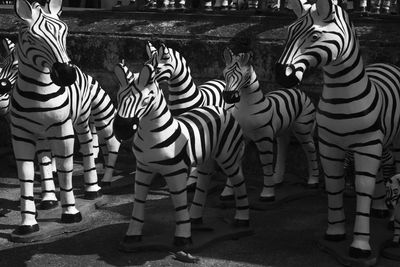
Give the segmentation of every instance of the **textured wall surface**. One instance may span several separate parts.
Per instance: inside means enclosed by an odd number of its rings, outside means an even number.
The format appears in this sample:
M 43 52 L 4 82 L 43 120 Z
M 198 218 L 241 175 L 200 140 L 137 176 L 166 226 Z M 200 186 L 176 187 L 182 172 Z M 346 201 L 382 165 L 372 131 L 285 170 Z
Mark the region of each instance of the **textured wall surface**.
M 115 64 L 124 59 L 133 71 L 137 71 L 146 59 L 145 44 L 148 39 L 157 46 L 161 42 L 180 51 L 187 61 L 192 70 L 192 74 L 198 82 L 213 78 L 221 77 L 224 64 L 222 57 L 222 51 L 228 45 L 234 52 L 251 50 L 254 54 L 253 64 L 263 87 L 268 91 L 276 88 L 274 81 L 274 65 L 283 49 L 286 36 L 287 26 L 296 18 L 290 15 L 269 17 L 263 16 L 216 15 L 143 13 L 129 13 L 106 11 L 71 11 L 65 10 L 61 16 L 70 28 L 67 43 L 69 54 L 75 64 L 79 66 L 86 72 L 96 77 L 105 89 L 114 97 L 117 83 L 112 71 Z M 355 17 L 354 22 L 361 44 L 366 63 L 381 62 L 390 62 L 400 66 L 400 18 L 361 18 Z M 0 10 L 0 38 L 7 37 L 16 41 L 21 22 L 14 13 L 12 9 Z M 316 70 L 309 74 L 304 81 L 303 88 L 312 94 L 313 98 L 317 99 L 322 83 L 320 70 Z

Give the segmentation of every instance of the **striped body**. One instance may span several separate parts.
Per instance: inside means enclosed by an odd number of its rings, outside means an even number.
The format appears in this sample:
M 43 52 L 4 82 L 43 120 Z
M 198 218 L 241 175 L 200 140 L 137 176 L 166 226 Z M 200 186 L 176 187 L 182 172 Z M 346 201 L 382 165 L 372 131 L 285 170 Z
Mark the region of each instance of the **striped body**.
M 126 140 L 133 136 L 133 150 L 137 163 L 137 169 L 135 183 L 135 201 L 132 219 L 126 236 L 140 236 L 142 232 L 144 206 L 148 189 L 154 174 L 159 173 L 165 177 L 174 203 L 177 223 L 175 235 L 176 238 L 190 238 L 190 219 L 197 221 L 201 220 L 210 176 L 214 169 L 213 159 L 217 162 L 221 168 L 232 181 L 235 186 L 237 199 L 237 208 L 235 217 L 237 220 L 248 221 L 248 203 L 245 185 L 240 164 L 243 153 L 243 146 L 242 133 L 239 125 L 231 115 L 219 107 L 212 106 L 194 109 L 174 118 L 169 110 L 163 94 L 154 80 L 155 71 L 151 65 L 146 64 L 136 80 L 130 81 L 126 78 L 123 66 L 119 65 L 114 69 L 122 87 L 118 94 L 118 115 L 114 123 L 115 134 Z M 197 166 L 199 175 L 197 188 L 190 211 L 190 218 L 187 206 L 186 182 L 191 166 Z
M 224 100 L 222 94 L 222 92 L 225 86 L 225 82 L 221 80 L 215 79 L 206 82 L 198 86 L 195 83 L 192 77 L 190 68 L 187 64 L 186 59 L 177 51 L 162 44 L 157 52 L 156 48 L 148 41 L 146 48 L 150 60 L 157 70 L 156 79 L 159 83 L 166 83 L 168 86 L 168 106 L 174 116 L 177 116 L 194 108 L 212 105 L 229 109 Z M 188 180 L 188 185 L 190 190 L 195 183 L 198 175 L 195 167 L 194 167 Z
M 285 49 L 277 65 L 277 80 L 286 86 L 293 86 L 301 81 L 305 70 L 310 67 L 322 67 L 324 72 L 324 84 L 316 118 L 318 127 L 320 156 L 324 171 L 328 198 L 328 228 L 326 234 L 328 240 L 344 239 L 345 230 L 345 218 L 343 204 L 344 172 L 343 165 L 346 151 L 351 151 L 354 155 L 356 180 L 357 204 L 356 218 L 354 226 L 354 238 L 350 248 L 350 257 L 369 257 L 371 248 L 369 243 L 370 231 L 370 206 L 375 187 L 376 176 L 381 162 L 382 152 L 392 147 L 398 159 L 398 140 L 400 112 L 400 68 L 386 64 L 374 64 L 365 68 L 359 49 L 359 44 L 347 13 L 329 0 L 318 0 L 315 5 L 303 4 L 296 0 L 293 5 L 299 19 L 289 27 L 289 34 Z
M 291 130 L 301 144 L 307 157 L 309 173 L 308 185 L 317 186 L 319 178 L 319 169 L 316 151 L 313 138 L 313 133 L 315 122 L 315 108 L 311 100 L 305 93 L 295 89 L 282 89 L 271 92 L 266 95 L 262 92 L 255 72 L 250 63 L 251 53 L 243 53 L 235 56 L 230 49 L 225 49 L 224 54 L 226 66 L 223 72 L 226 82 L 224 96 L 227 103 L 235 103 L 231 111 L 240 124 L 245 136 L 254 142 L 258 149 L 260 160 L 263 170 L 264 184 L 261 196 L 261 200 L 272 200 L 274 196 L 274 184 L 281 183 L 283 179 L 285 160 L 285 139 Z M 231 195 L 230 185 L 228 184 L 221 196 Z

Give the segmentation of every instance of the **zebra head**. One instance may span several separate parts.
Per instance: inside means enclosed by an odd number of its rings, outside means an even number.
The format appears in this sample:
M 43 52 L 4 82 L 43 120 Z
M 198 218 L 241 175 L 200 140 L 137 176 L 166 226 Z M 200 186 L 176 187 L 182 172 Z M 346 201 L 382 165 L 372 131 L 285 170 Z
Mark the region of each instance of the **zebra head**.
M 4 61 L 0 63 L 0 95 L 8 94 L 11 90 L 17 78 L 18 72 L 18 60 L 16 56 L 15 50 L 15 46 L 13 42 L 7 38 L 2 41 L 5 53 Z
M 397 174 L 390 178 L 386 183 L 386 203 L 389 208 L 395 208 L 399 201 L 400 197 L 400 174 Z
M 156 56 L 155 58 L 156 60 L 154 65 L 156 69 L 156 81 L 160 83 L 165 82 L 171 83 L 169 82 L 181 74 L 186 74 L 182 68 L 186 66 L 186 62 L 184 58 L 180 56 L 178 52 L 170 48 L 166 47 L 166 44 L 161 44 L 157 53 L 152 56 Z
M 18 61 L 16 57 L 15 50 L 15 46 L 13 42 L 6 38 L 2 41 L 5 51 L 4 56 L 5 54 L 4 60 L 0 64 L 0 116 L 3 116 L 7 114 L 9 109 L 9 104 L 10 94 L 9 94 L 13 87 L 17 78 L 18 70 Z
M 146 64 L 138 75 L 133 74 L 122 64 L 117 64 L 114 70 L 114 72 L 119 82 L 120 88 L 117 97 L 118 106 L 116 115 L 113 126 L 115 134 L 118 140 L 123 141 L 131 139 L 138 129 L 141 119 L 151 111 L 153 106 L 155 97 L 158 91 L 157 84 L 154 82 L 155 78 L 155 68 L 150 64 Z
M 246 88 L 250 86 L 253 79 L 254 81 L 254 73 L 253 68 L 250 62 L 252 55 L 251 53 L 241 53 L 236 55 L 228 48 L 226 48 L 223 54 L 226 66 L 223 71 L 224 79 L 225 77 L 226 84 L 225 88 L 223 92 L 223 97 L 225 101 L 229 104 L 236 103 L 240 101 L 240 91 L 242 88 Z
M 351 53 L 347 50 L 351 37 L 351 24 L 349 21 L 347 13 L 338 6 L 333 4 L 331 0 L 317 0 L 315 4 L 311 5 L 304 0 L 292 0 L 291 6 L 298 18 L 288 29 L 288 35 L 284 50 L 276 65 L 276 81 L 284 87 L 292 87 L 298 85 L 302 80 L 304 72 L 309 68 L 316 67 L 323 67 L 332 66 L 340 64 L 339 59 L 346 53 Z
M 15 11 L 18 16 L 25 23 L 25 27 L 19 32 L 18 55 L 19 59 L 29 65 L 32 75 L 44 75 L 49 74 L 52 81 L 59 86 L 68 86 L 74 83 L 76 79 L 76 70 L 70 63 L 70 59 L 67 54 L 66 47 L 66 39 L 68 28 L 66 24 L 58 18 L 61 13 L 62 0 L 55 0 L 47 1 L 43 8 L 37 1 L 31 4 L 26 0 L 15 0 Z

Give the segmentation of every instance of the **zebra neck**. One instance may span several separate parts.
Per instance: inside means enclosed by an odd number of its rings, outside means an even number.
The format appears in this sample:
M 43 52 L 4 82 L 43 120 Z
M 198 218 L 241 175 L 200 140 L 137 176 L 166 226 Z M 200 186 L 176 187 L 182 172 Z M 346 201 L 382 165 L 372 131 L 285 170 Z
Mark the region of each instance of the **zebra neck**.
M 244 100 L 246 104 L 252 104 L 257 103 L 264 100 L 265 99 L 264 94 L 261 89 L 259 85 L 258 79 L 255 77 L 256 78 L 252 78 L 248 85 L 242 88 L 241 89 L 241 99 L 243 102 Z
M 153 143 L 154 144 L 164 140 L 174 133 L 179 126 L 178 122 L 172 115 L 168 107 L 164 97 L 161 92 L 154 101 L 154 105 L 149 113 L 140 120 L 139 135 L 142 140 L 149 144 Z
M 40 90 L 44 88 L 49 91 L 50 88 L 58 89 L 59 87 L 52 82 L 50 75 L 50 70 L 47 68 L 39 68 L 35 66 L 29 64 L 25 64 L 25 59 L 19 59 L 18 72 L 18 76 L 17 80 L 22 90 L 33 91 Z
M 349 57 L 340 59 L 336 65 L 324 68 L 324 83 L 321 101 L 336 104 L 351 104 L 351 102 L 355 101 L 367 96 L 373 88 L 371 88 L 368 78 L 366 74 L 364 64 L 357 43 L 354 52 Z
M 181 114 L 194 108 L 200 106 L 203 101 L 203 96 L 199 88 L 195 84 L 189 72 L 187 71 L 185 76 L 180 79 L 174 81 L 169 83 L 169 88 L 168 103 L 172 113 L 175 116 Z

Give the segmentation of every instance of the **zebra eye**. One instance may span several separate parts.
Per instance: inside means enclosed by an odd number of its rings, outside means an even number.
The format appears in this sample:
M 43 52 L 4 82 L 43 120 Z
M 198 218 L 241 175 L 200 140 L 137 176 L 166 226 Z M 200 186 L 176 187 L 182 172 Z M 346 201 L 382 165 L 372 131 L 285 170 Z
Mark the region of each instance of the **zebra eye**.
M 313 42 L 318 41 L 316 40 L 320 39 L 321 35 L 320 33 L 314 33 L 313 35 L 312 33 L 311 39 Z

